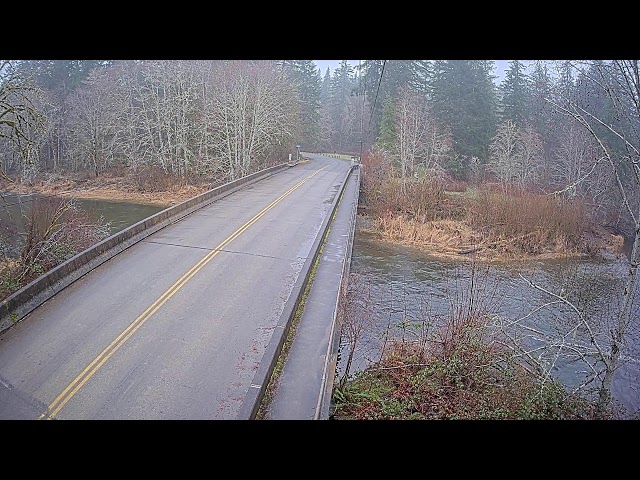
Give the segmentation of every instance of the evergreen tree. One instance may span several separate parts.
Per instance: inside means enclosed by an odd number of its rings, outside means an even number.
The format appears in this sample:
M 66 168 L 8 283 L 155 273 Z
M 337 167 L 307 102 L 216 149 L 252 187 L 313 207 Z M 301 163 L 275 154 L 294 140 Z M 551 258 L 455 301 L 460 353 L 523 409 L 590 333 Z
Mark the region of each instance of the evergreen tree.
M 554 86 L 554 95 L 558 103 L 563 106 L 567 105 L 574 100 L 575 92 L 575 82 L 573 68 L 569 59 L 564 61 L 560 62 L 559 71 L 559 77 Z
M 391 96 L 387 96 L 383 102 L 383 110 L 379 134 L 376 141 L 376 146 L 386 152 L 392 152 L 396 139 L 394 102 Z
M 400 90 L 408 87 L 414 90 L 426 93 L 428 88 L 427 81 L 430 75 L 428 61 L 416 60 L 367 60 L 362 64 L 363 74 L 363 83 L 369 105 L 373 111 L 368 112 L 371 123 L 368 127 L 372 138 L 376 139 L 380 133 L 381 123 L 383 112 L 383 105 L 388 97 L 393 101 L 397 100 Z
M 383 101 L 380 100 L 378 85 L 382 88 L 381 79 L 386 69 L 386 61 L 382 60 L 365 60 L 362 65 L 362 84 L 360 87 L 364 92 L 368 103 L 370 107 L 365 125 L 365 128 L 368 133 L 367 137 L 370 141 L 376 139 L 379 131 L 383 108 Z
M 354 103 L 352 97 L 356 91 L 357 87 L 354 69 L 346 60 L 342 60 L 339 65 L 335 70 L 331 79 L 330 87 L 329 100 L 330 117 L 335 129 L 331 139 L 331 144 L 334 150 L 355 149 L 356 145 L 359 145 L 359 139 L 354 136 L 356 132 L 354 122 Z
M 502 110 L 501 113 L 501 121 L 510 120 L 517 126 L 522 128 L 529 124 L 530 118 L 530 113 L 529 106 L 531 95 L 529 78 L 525 73 L 525 66 L 520 60 L 513 60 L 509 62 L 509 67 L 505 73 L 505 77 L 500 86 L 500 90 L 502 94 L 501 101 Z
M 325 74 L 322 81 L 321 88 L 320 99 L 321 105 L 325 105 L 328 103 L 330 94 L 331 76 L 329 67 L 326 68 Z
M 331 141 L 335 134 L 335 128 L 332 122 L 331 93 L 331 76 L 329 67 L 327 67 L 322 82 L 320 97 L 320 130 L 319 147 L 323 150 L 331 150 L 332 148 Z
M 533 127 L 544 137 L 549 135 L 550 119 L 552 115 L 552 107 L 549 102 L 552 92 L 552 82 L 546 64 L 539 60 L 535 62 L 533 70 L 530 77 L 531 83 L 531 89 L 529 114 Z
M 381 88 L 384 98 L 390 95 L 393 99 L 398 98 L 400 90 L 408 86 L 413 88 L 416 84 L 416 75 L 415 60 L 387 60 L 384 77 L 382 83 Z
M 301 137 L 298 141 L 306 148 L 310 149 L 314 149 L 318 146 L 320 133 L 320 99 L 322 83 L 319 71 L 315 63 L 311 60 L 290 60 L 283 64 L 285 70 L 297 91 L 300 107 Z
M 638 131 L 638 125 L 628 125 L 628 116 L 620 116 L 612 102 L 611 97 L 601 86 L 607 83 L 607 79 L 603 76 L 605 72 L 617 73 L 616 69 L 610 68 L 609 62 L 602 60 L 591 60 L 587 68 L 580 66 L 581 71 L 576 78 L 574 98 L 578 107 L 588 111 L 606 125 L 618 132 L 625 131 Z M 606 127 L 598 122 L 593 128 L 598 137 L 602 140 L 619 156 L 625 155 L 625 142 L 612 132 L 610 128 Z M 636 110 L 638 106 L 625 95 L 616 92 L 614 96 L 622 101 L 626 99 L 630 100 L 630 104 L 618 106 L 624 111 Z M 622 79 L 616 78 L 614 82 L 609 82 L 613 85 L 609 88 L 616 88 L 616 85 L 621 85 Z
M 431 86 L 433 74 L 433 62 L 428 60 L 415 60 L 412 64 L 412 83 L 411 87 L 416 91 L 424 94 L 429 97 L 431 96 Z
M 555 110 L 550 102 L 552 91 L 552 81 L 545 62 L 539 60 L 535 62 L 530 78 L 531 82 L 531 92 L 529 114 L 533 128 L 540 134 L 543 145 L 543 182 L 548 183 L 550 179 L 550 172 L 552 153 L 554 149 L 554 131 L 552 127 Z
M 106 68 L 113 64 L 113 60 L 31 60 L 21 62 L 21 68 L 31 73 L 39 86 L 45 89 L 58 94 L 63 98 L 74 91 L 87 77 L 90 71 L 95 68 Z
M 431 85 L 433 110 L 440 125 L 451 128 L 455 151 L 460 157 L 453 173 L 461 177 L 467 177 L 467 166 L 472 157 L 477 157 L 483 164 L 487 161 L 490 142 L 496 132 L 496 89 L 492 79 L 492 61 L 471 60 L 436 60 L 433 65 L 433 75 Z

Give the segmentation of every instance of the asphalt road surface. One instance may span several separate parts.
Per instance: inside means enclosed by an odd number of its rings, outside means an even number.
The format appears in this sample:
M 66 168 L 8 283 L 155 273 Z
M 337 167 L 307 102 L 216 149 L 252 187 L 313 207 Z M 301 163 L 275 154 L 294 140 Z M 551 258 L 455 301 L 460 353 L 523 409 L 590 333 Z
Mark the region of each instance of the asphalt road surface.
M 0 336 L 0 419 L 235 419 L 284 307 L 326 214 L 351 165 L 345 161 L 314 156 L 312 160 L 292 167 L 230 195 L 135 244 L 69 286 Z

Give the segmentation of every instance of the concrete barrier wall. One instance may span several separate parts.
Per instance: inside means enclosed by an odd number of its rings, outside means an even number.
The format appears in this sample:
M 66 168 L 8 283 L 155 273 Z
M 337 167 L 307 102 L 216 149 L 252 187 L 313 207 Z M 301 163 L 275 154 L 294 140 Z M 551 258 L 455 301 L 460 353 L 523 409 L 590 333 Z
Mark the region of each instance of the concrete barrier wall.
M 317 420 L 326 420 L 330 418 L 331 411 L 331 401 L 337 366 L 343 320 L 338 315 L 339 308 L 342 297 L 342 290 L 348 287 L 348 278 L 350 273 L 350 269 L 357 217 L 357 213 L 359 201 L 360 181 L 360 167 L 352 167 L 354 172 L 356 185 L 355 188 L 355 198 L 352 202 L 349 223 L 349 234 L 345 248 L 345 253 L 343 260 L 340 277 L 340 285 L 332 322 L 329 341 L 329 351 L 325 361 L 325 369 L 326 375 L 323 375 L 323 382 L 319 400 L 314 419 Z
M 208 205 L 221 198 L 249 185 L 288 168 L 288 164 L 281 164 L 260 171 L 215 188 L 197 196 L 168 208 L 134 224 L 94 245 L 47 272 L 5 299 L 0 306 L 0 332 L 9 328 L 22 319 L 30 312 L 73 282 L 122 251 L 161 229 Z
M 343 192 L 350 177 L 357 166 L 351 166 L 344 179 L 323 221 L 308 255 L 290 295 L 283 309 L 281 316 L 263 356 L 263 360 L 260 364 L 254 376 L 252 383 L 236 418 L 240 420 L 251 420 L 255 419 L 284 346 L 285 341 L 294 319 L 297 310 L 300 304 L 306 287 L 310 279 L 312 269 L 319 255 L 321 246 L 326 236 L 335 212 L 338 207 Z

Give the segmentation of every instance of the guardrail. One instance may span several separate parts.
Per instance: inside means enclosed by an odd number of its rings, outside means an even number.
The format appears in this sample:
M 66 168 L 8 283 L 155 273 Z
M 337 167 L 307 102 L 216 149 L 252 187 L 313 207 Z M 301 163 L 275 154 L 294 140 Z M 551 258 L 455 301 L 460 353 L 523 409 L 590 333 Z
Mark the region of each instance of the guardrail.
M 280 164 L 232 181 L 168 208 L 130 226 L 90 247 L 45 273 L 5 299 L 0 305 L 0 333 L 11 327 L 40 305 L 81 277 L 119 253 L 161 229 L 208 205 L 221 198 L 289 167 L 287 164 Z
M 344 160 L 353 161 L 351 162 L 359 163 L 360 159 L 360 155 L 349 154 L 339 153 L 315 152 L 309 152 L 307 153 L 311 153 L 326 157 L 336 158 Z

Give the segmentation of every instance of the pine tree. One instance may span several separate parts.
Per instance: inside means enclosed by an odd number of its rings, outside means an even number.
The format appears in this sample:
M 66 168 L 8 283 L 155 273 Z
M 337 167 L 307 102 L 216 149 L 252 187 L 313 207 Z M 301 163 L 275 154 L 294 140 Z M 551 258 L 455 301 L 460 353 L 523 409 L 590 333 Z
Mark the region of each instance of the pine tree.
M 335 70 L 331 79 L 329 97 L 329 101 L 330 117 L 335 129 L 331 139 L 331 145 L 335 151 L 341 151 L 355 149 L 359 144 L 359 138 L 355 137 L 356 131 L 356 125 L 354 125 L 354 103 L 352 98 L 357 89 L 354 68 L 346 60 L 342 60 L 338 67 Z M 359 133 L 359 124 L 357 127 L 357 133 Z
M 530 123 L 530 112 L 529 107 L 531 95 L 530 88 L 530 81 L 525 72 L 525 66 L 520 60 L 513 60 L 509 62 L 509 67 L 505 73 L 505 77 L 500 86 L 500 90 L 502 94 L 501 102 L 502 106 L 501 117 L 501 121 L 511 120 L 517 127 L 524 127 Z
M 63 98 L 74 91 L 87 77 L 90 71 L 95 68 L 105 68 L 112 65 L 114 61 L 108 60 L 31 60 L 21 62 L 20 68 L 32 74 L 39 86 L 50 91 L 55 92 Z
M 332 122 L 331 99 L 331 74 L 328 66 L 322 81 L 320 97 L 320 119 L 319 146 L 321 150 L 331 150 L 332 148 L 331 141 L 334 135 L 335 128 Z
M 531 82 L 531 92 L 529 114 L 533 128 L 540 134 L 543 144 L 543 182 L 548 183 L 550 179 L 551 160 L 555 136 L 552 125 L 555 112 L 550 101 L 552 93 L 552 82 L 545 62 L 539 60 L 535 62 L 530 78 Z
M 434 74 L 433 69 L 433 62 L 429 60 L 414 60 L 412 66 L 412 87 L 415 91 L 420 92 L 429 97 L 431 96 L 431 87 L 432 79 Z
M 377 138 L 375 145 L 384 151 L 388 152 L 392 152 L 396 141 L 394 101 L 392 97 L 388 96 L 383 102 L 383 110 L 380 128 L 380 132 Z
M 400 90 L 406 87 L 412 87 L 416 84 L 415 73 L 415 60 L 387 60 L 385 71 L 385 73 L 381 87 L 383 94 L 383 98 L 389 96 L 393 98 L 398 98 Z
M 565 60 L 560 63 L 559 72 L 559 78 L 555 85 L 555 96 L 558 102 L 563 106 L 574 100 L 575 90 L 575 81 L 571 61 Z
M 362 88 L 364 91 L 370 107 L 365 127 L 368 133 L 368 138 L 370 142 L 377 138 L 379 130 L 383 107 L 379 95 L 379 85 L 386 69 L 386 61 L 382 60 L 365 60 L 362 65 Z
M 367 127 L 371 134 L 371 138 L 375 139 L 379 137 L 383 112 L 383 105 L 388 97 L 393 101 L 397 100 L 400 90 L 409 87 L 415 90 L 426 92 L 427 88 L 426 81 L 428 77 L 428 68 L 427 61 L 409 60 L 367 60 L 362 64 L 364 87 L 370 107 L 373 111 L 368 112 L 372 123 Z
M 453 138 L 455 151 L 460 157 L 453 173 L 461 177 L 467 176 L 467 166 L 472 157 L 477 157 L 483 164 L 487 161 L 490 142 L 496 132 L 496 89 L 491 74 L 493 61 L 438 60 L 433 63 L 433 75 L 431 83 L 433 109 L 439 124 L 450 128 Z
M 288 60 L 283 63 L 283 67 L 297 91 L 300 108 L 301 137 L 298 141 L 306 148 L 310 149 L 314 149 L 318 146 L 320 134 L 320 98 L 322 87 L 322 82 L 318 68 L 312 60 Z
M 546 66 L 543 61 L 539 60 L 535 62 L 531 77 L 531 99 L 529 113 L 532 123 L 535 128 L 543 137 L 549 133 L 550 124 L 550 120 L 552 113 L 552 107 L 549 101 L 552 91 L 552 83 Z
M 329 99 L 330 92 L 331 76 L 329 67 L 326 68 L 325 74 L 323 78 L 321 88 L 320 99 L 321 105 L 325 105 L 328 103 Z
M 615 71 L 603 60 L 591 60 L 587 69 L 580 66 L 581 71 L 578 75 L 575 82 L 575 92 L 574 96 L 577 106 L 588 111 L 608 127 L 598 123 L 594 127 L 595 133 L 619 156 L 625 155 L 625 142 L 612 132 L 610 126 L 616 131 L 638 131 L 637 125 L 633 126 L 625 123 L 626 117 L 619 115 L 609 95 L 597 83 L 603 84 L 607 81 L 603 76 L 603 72 Z M 635 110 L 639 107 L 633 101 L 624 95 L 617 93 L 617 98 L 630 100 L 628 105 L 619 105 L 624 111 Z M 612 85 L 620 85 L 622 79 L 616 78 L 617 82 Z

